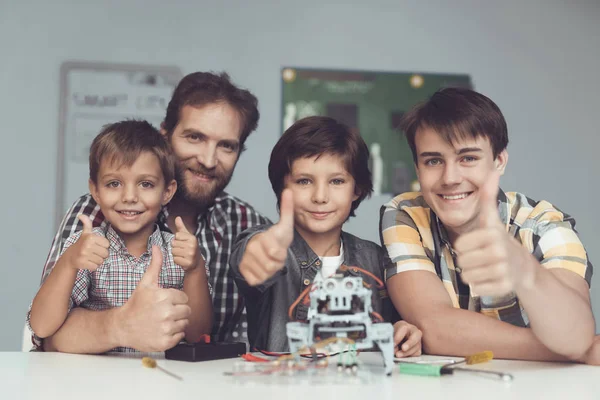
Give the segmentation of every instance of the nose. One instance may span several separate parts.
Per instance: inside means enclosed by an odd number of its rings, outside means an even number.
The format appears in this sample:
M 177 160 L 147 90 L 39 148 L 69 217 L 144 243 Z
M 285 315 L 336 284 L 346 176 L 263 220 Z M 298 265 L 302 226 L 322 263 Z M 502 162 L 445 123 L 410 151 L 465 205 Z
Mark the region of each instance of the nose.
M 197 161 L 207 169 L 214 169 L 217 164 L 217 148 L 216 144 L 210 143 L 205 143 L 198 148 L 198 153 L 196 156 Z
M 445 185 L 454 185 L 460 183 L 462 179 L 460 168 L 451 163 L 445 163 L 444 170 L 442 178 L 442 183 Z
M 122 196 L 122 201 L 125 203 L 136 203 L 138 200 L 138 196 L 137 189 L 136 185 L 125 185 L 123 189 Z
M 312 199 L 313 203 L 320 204 L 324 204 L 328 202 L 328 185 L 325 183 L 315 183 L 313 187 Z

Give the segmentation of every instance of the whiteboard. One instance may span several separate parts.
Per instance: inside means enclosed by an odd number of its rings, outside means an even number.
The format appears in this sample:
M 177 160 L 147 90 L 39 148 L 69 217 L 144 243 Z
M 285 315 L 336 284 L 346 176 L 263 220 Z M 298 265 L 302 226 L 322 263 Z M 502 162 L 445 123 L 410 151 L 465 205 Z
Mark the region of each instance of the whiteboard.
M 173 91 L 182 76 L 181 70 L 174 66 L 153 66 L 69 61 L 61 64 L 59 126 L 58 136 L 56 201 L 55 210 L 55 224 L 57 228 L 66 211 L 77 198 L 88 192 L 89 167 L 88 158 L 91 142 L 104 125 L 128 118 L 146 119 L 158 129 L 165 116 L 167 106 Z

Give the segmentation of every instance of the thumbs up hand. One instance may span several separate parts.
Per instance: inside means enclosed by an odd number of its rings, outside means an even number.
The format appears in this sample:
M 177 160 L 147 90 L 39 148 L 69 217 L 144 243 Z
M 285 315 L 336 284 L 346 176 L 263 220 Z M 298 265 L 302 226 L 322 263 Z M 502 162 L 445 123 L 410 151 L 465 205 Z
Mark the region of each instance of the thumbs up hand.
M 462 271 L 461 276 L 463 281 L 471 286 L 473 294 L 490 296 L 503 295 L 515 290 L 519 284 L 524 282 L 524 273 L 529 270 L 520 268 L 524 263 L 527 257 L 532 257 L 516 240 L 507 233 L 505 227 L 499 217 L 497 201 L 500 173 L 495 170 L 490 174 L 487 182 L 479 189 L 479 204 L 480 208 L 475 229 L 459 236 L 453 246 L 457 254 L 457 265 Z
M 68 265 L 74 269 L 84 269 L 94 271 L 102 264 L 109 254 L 109 241 L 105 238 L 94 234 L 92 230 L 92 222 L 88 216 L 84 215 L 79 215 L 79 219 L 83 225 L 83 229 L 81 234 L 76 243 L 67 249 L 63 255 L 67 261 Z
M 294 207 L 292 194 L 291 190 L 287 189 L 282 192 L 280 207 L 280 219 L 278 223 L 270 227 L 267 231 L 257 234 L 251 239 L 247 245 L 239 267 L 239 271 L 249 285 L 254 286 L 262 283 L 271 277 L 278 271 L 282 269 L 286 260 L 288 249 L 294 237 Z
M 175 236 L 172 242 L 172 253 L 174 261 L 177 265 L 179 265 L 187 272 L 193 270 L 202 263 L 202 257 L 196 236 L 188 231 L 183 222 L 181 217 L 176 217 L 175 222 L 176 227 Z

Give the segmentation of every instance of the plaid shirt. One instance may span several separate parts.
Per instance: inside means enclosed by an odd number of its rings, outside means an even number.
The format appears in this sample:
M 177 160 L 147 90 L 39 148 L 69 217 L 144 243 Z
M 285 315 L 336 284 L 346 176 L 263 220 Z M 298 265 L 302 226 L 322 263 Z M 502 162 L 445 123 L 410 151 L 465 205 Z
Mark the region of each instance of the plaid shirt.
M 109 244 L 109 255 L 101 265 L 94 271 L 80 269 L 77 274 L 70 300 L 69 310 L 77 306 L 92 310 L 104 310 L 124 305 L 128 300 L 139 283 L 151 260 L 151 250 L 153 245 L 159 246 L 162 252 L 163 263 L 159 278 L 159 286 L 163 288 L 171 288 L 183 290 L 185 272 L 179 265 L 175 264 L 172 254 L 172 242 L 174 235 L 170 233 L 160 231 L 157 226 L 148 240 L 147 251 L 137 258 L 129 253 L 122 238 L 117 234 L 110 224 L 105 224 L 104 228 L 94 228 L 93 233 L 108 238 Z M 82 232 L 78 231 L 65 240 L 61 255 L 72 245 L 77 242 Z M 119 347 L 111 351 L 124 352 L 135 352 L 135 349 Z M 33 331 L 35 342 L 40 341 Z M 29 320 L 30 314 L 28 314 L 27 322 L 30 330 Z M 209 276 L 208 266 L 206 275 Z
M 200 249 L 210 271 L 209 281 L 213 290 L 214 323 L 212 332 L 213 340 L 220 341 L 247 341 L 247 326 L 244 302 L 233 280 L 229 275 L 229 259 L 234 241 L 238 234 L 253 226 L 271 222 L 262 216 L 248 204 L 222 191 L 216 198 L 215 203 L 206 212 L 198 216 L 198 227 L 195 234 L 199 241 Z M 68 211 L 60 225 L 54 239 L 43 271 L 42 282 L 44 281 L 54 266 L 65 245 L 66 239 L 83 228 L 77 217 L 81 214 L 89 216 L 93 223 L 94 227 L 102 227 L 106 224 L 103 214 L 91 195 L 87 194 L 79 198 Z M 159 228 L 163 231 L 171 233 L 167 223 L 168 209 L 164 207 L 158 218 Z
M 414 192 L 399 195 L 381 208 L 380 230 L 382 243 L 386 248 L 394 266 L 386 270 L 385 276 L 386 282 L 391 276 L 405 271 L 418 270 L 429 271 L 438 275 L 447 291 L 455 308 L 472 310 L 515 325 L 524 327 L 529 326 L 528 317 L 514 293 L 503 296 L 478 296 L 470 292 L 469 286 L 463 283 L 455 268 L 455 255 L 450 245 L 446 231 L 436 215 L 429 207 L 420 193 Z M 500 190 L 498 197 L 499 215 L 505 226 L 508 233 L 516 239 L 546 268 L 563 268 L 574 272 L 582 277 L 590 285 L 593 267 L 589 261 L 585 250 L 576 233 L 574 219 L 563 213 L 546 201 L 536 202 L 519 193 L 510 192 L 506 193 Z

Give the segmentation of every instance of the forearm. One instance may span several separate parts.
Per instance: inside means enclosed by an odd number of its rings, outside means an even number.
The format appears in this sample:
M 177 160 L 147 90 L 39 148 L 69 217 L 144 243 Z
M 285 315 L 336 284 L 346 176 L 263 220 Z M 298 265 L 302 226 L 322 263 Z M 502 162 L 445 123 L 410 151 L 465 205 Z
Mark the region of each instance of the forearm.
M 524 268 L 533 268 L 532 279 L 522 282 L 516 289 L 517 297 L 527 313 L 533 334 L 548 348 L 571 359 L 579 359 L 591 345 L 595 335 L 595 324 L 589 300 L 575 290 L 564 283 L 552 272 L 539 265 L 536 260 L 531 257 L 532 263 Z M 581 279 L 583 291 L 587 290 L 587 284 Z
M 119 308 L 102 311 L 93 311 L 81 308 L 75 308 L 70 313 L 66 320 L 59 330 L 53 335 L 44 340 L 44 350 L 49 351 L 57 351 L 71 353 L 83 353 L 94 354 L 107 352 L 116 347 L 121 346 L 127 346 L 121 340 L 119 332 Z
M 454 308 L 445 308 L 421 313 L 428 316 L 418 321 L 407 320 L 418 326 L 423 332 L 423 344 L 424 352 L 431 354 L 465 356 L 486 350 L 492 350 L 495 358 L 508 359 L 542 361 L 568 361 L 567 358 L 551 351 L 534 335 L 531 329 L 519 327 L 510 324 L 475 312 Z
M 52 335 L 57 332 L 66 319 L 69 309 L 69 301 L 77 275 L 77 270 L 68 266 L 63 262 L 59 261 L 39 290 L 33 301 L 30 316 L 30 326 L 37 336 L 44 338 Z
M 197 342 L 203 334 L 210 334 L 212 329 L 213 317 L 212 301 L 209 290 L 204 264 L 185 274 L 183 290 L 188 297 L 188 305 L 191 309 L 191 313 L 189 319 L 189 323 L 185 330 L 185 337 L 188 342 Z

